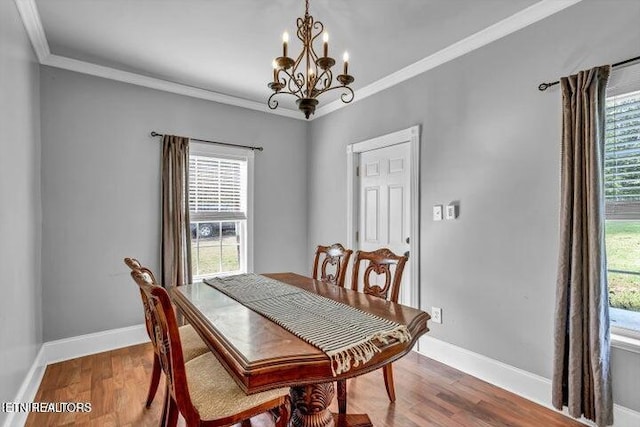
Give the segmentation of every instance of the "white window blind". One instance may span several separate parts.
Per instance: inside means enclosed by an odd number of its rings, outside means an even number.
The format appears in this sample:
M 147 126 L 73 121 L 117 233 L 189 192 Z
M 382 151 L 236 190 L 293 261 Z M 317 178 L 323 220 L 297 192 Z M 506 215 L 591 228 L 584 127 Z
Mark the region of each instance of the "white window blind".
M 640 90 L 632 92 L 608 97 L 606 101 L 605 156 L 605 196 L 607 219 L 640 219 Z
M 192 221 L 213 220 L 243 220 L 247 218 L 246 205 L 246 178 L 247 168 L 246 161 L 199 155 L 190 155 L 189 184 L 189 208 Z

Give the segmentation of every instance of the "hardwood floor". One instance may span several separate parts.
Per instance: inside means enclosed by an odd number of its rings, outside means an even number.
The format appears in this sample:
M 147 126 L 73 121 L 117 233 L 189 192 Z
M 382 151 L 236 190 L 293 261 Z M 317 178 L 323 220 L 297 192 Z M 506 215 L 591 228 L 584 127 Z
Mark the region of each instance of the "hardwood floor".
M 579 423 L 541 406 L 435 361 L 414 353 L 393 364 L 397 401 L 390 405 L 385 391 L 383 378 L 380 370 L 348 381 L 348 412 L 368 413 L 375 427 L 452 426 L 494 427 L 499 426 L 584 426 Z M 150 344 L 143 344 L 62 362 L 48 366 L 35 400 L 42 402 L 91 402 L 93 411 L 86 413 L 31 413 L 25 426 L 159 426 L 164 388 L 163 380 L 150 410 L 144 407 L 152 363 L 152 352 Z M 270 420 L 265 416 L 253 421 L 253 425 L 269 425 Z M 334 400 L 331 409 L 337 412 L 337 404 Z M 179 426 L 184 425 L 180 419 Z

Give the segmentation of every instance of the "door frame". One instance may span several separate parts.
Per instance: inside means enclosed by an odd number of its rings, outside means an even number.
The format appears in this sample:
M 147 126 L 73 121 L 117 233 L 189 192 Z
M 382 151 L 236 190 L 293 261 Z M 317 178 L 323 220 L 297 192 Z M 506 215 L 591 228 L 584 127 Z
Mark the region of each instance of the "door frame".
M 374 138 L 348 145 L 346 149 L 347 155 L 347 248 L 358 248 L 360 243 L 356 241 L 356 234 L 358 230 L 359 210 L 359 177 L 356 173 L 360 158 L 360 153 L 404 143 L 409 143 L 410 151 L 410 216 L 411 220 L 410 231 L 410 261 L 407 266 L 410 270 L 411 278 L 417 286 L 412 286 L 411 299 L 412 307 L 420 308 L 420 255 L 419 250 L 420 246 L 419 213 L 420 205 L 419 200 L 420 192 L 419 188 L 420 182 L 420 126 L 416 125 L 409 128 Z

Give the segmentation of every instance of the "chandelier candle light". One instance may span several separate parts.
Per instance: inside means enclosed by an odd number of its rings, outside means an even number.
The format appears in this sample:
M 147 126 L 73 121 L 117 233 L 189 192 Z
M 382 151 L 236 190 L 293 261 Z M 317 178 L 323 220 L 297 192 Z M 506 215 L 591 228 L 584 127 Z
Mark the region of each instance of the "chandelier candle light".
M 319 102 L 317 98 L 325 92 L 336 89 L 343 89 L 341 100 L 345 103 L 351 102 L 354 98 L 354 91 L 348 86 L 354 81 L 354 77 L 348 74 L 348 63 L 349 57 L 346 51 L 343 57 L 344 62 L 343 73 L 336 77 L 338 84 L 333 85 L 333 74 L 330 68 L 335 65 L 335 60 L 328 55 L 328 33 L 324 32 L 324 25 L 319 21 L 315 21 L 309 13 L 309 0 L 305 0 L 305 18 L 297 18 L 297 37 L 302 43 L 302 50 L 295 60 L 288 56 L 289 35 L 286 31 L 283 35 L 283 55 L 273 60 L 273 80 L 268 85 L 274 92 L 268 99 L 268 107 L 275 110 L 278 106 L 278 102 L 274 97 L 281 94 L 293 95 L 297 98 L 296 103 L 307 119 L 313 114 Z M 322 56 L 318 56 L 313 47 L 313 42 L 322 34 L 323 43 Z

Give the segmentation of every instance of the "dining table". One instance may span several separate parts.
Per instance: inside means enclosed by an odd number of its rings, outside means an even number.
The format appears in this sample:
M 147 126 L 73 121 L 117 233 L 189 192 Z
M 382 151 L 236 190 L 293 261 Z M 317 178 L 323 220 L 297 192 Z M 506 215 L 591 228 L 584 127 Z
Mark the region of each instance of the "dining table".
M 336 356 L 302 338 L 295 327 L 276 321 L 235 296 L 205 282 L 200 282 L 172 288 L 171 295 L 174 305 L 197 332 L 244 392 L 249 394 L 281 387 L 290 387 L 291 407 L 290 427 L 322 427 L 341 426 L 364 427 L 373 425 L 367 414 L 334 414 L 328 409 L 335 395 L 334 382 L 368 373 L 396 360 L 411 351 L 420 336 L 426 333 L 429 316 L 426 312 L 312 278 L 289 272 L 264 274 L 258 276 L 291 289 L 301 290 L 322 297 L 322 301 L 347 310 L 356 309 L 359 314 L 390 322 L 403 330 L 403 336 L 397 339 L 391 338 L 375 341 L 375 351 L 368 353 L 366 361 L 352 363 L 337 369 Z M 322 332 L 328 322 L 320 316 L 311 327 Z M 270 299 L 278 302 L 277 296 Z M 286 314 L 287 308 L 281 307 Z

